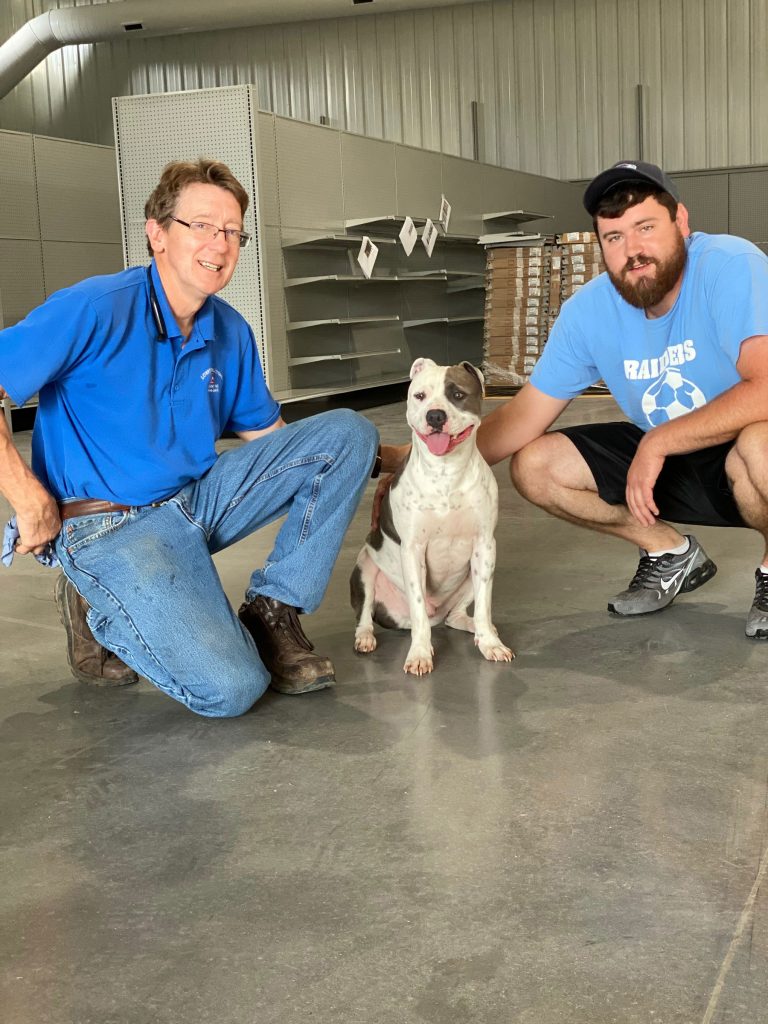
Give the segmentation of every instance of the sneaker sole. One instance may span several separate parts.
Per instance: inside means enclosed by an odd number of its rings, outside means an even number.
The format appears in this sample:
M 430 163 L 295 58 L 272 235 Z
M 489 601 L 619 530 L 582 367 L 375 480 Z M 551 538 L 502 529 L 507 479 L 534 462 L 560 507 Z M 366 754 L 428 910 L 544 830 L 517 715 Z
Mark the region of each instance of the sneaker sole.
M 705 563 L 693 570 L 685 579 L 680 589 L 674 597 L 664 605 L 644 612 L 627 612 L 617 611 L 613 604 L 609 603 L 607 607 L 609 612 L 619 617 L 637 617 L 647 615 L 656 614 L 668 608 L 680 594 L 694 591 L 710 580 L 717 572 L 717 566 L 708 558 Z

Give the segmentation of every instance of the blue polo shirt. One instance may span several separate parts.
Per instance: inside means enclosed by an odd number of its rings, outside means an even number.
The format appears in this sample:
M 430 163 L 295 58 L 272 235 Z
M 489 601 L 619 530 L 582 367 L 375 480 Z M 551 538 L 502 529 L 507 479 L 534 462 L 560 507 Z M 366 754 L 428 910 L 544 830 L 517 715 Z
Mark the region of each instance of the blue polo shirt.
M 114 275 L 91 278 L 58 292 L 20 322 L 0 333 L 0 384 L 18 406 L 39 391 L 39 404 L 32 441 L 32 468 L 53 497 L 99 498 L 139 506 L 170 496 L 206 472 L 217 459 L 214 444 L 225 430 L 240 431 L 267 428 L 279 418 L 280 407 L 268 391 L 251 329 L 241 315 L 216 295 L 208 298 L 198 313 L 185 348 L 153 262 L 149 271 L 169 337 L 160 341 L 151 308 L 147 268 L 133 268 Z

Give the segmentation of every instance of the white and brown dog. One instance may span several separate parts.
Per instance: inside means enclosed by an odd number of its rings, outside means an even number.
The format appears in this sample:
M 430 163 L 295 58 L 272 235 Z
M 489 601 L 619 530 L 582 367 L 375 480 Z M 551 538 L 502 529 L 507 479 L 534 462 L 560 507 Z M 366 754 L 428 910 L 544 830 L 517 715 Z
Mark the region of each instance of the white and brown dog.
M 352 605 L 356 613 L 355 650 L 366 653 L 376 649 L 373 623 L 388 628 L 411 628 L 411 644 L 404 667 L 405 672 L 421 676 L 434 668 L 431 627 L 444 621 L 450 627 L 475 633 L 475 643 L 488 661 L 510 661 L 515 654 L 501 642 L 491 619 L 491 598 L 496 548 L 494 534 L 498 512 L 498 490 L 495 478 L 476 447 L 476 431 L 481 419 L 484 378 L 471 363 L 440 367 L 429 358 L 419 358 L 413 363 L 407 402 L 407 420 L 413 432 L 413 447 L 382 502 L 378 526 L 369 534 L 350 579 Z M 474 600 L 474 614 L 471 618 L 466 611 Z

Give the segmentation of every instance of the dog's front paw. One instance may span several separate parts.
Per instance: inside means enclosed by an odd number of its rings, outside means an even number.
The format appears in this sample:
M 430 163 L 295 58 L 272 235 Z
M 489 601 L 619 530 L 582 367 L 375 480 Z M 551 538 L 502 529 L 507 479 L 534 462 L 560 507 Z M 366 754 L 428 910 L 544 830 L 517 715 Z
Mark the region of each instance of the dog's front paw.
M 377 642 L 374 633 L 372 629 L 360 629 L 355 632 L 354 649 L 361 653 L 369 653 L 375 650 L 377 646 Z
M 432 646 L 426 647 L 412 645 L 409 651 L 404 667 L 404 672 L 420 676 L 431 672 L 433 668 L 433 657 L 434 652 Z
M 475 642 L 484 658 L 489 661 L 504 662 L 509 662 L 513 660 L 515 656 L 514 651 L 504 645 L 497 635 L 485 638 L 476 638 Z

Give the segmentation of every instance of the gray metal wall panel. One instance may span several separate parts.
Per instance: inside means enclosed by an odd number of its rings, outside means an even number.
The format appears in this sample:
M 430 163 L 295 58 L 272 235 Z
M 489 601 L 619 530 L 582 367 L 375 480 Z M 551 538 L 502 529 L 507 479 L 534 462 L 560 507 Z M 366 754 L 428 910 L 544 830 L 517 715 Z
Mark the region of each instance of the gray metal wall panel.
M 539 111 L 539 76 L 535 61 L 535 43 L 533 9 L 533 0 L 518 0 L 514 6 L 514 50 L 511 56 L 515 69 L 517 105 L 517 118 L 519 143 L 517 168 L 529 171 L 538 166 L 538 134 L 540 122 Z M 463 155 L 471 156 L 471 152 Z
M 414 33 L 417 44 L 416 62 L 419 104 L 420 146 L 427 149 L 441 150 L 440 117 L 437 68 L 442 56 L 437 49 L 434 19 L 434 12 L 430 10 L 414 12 Z
M 476 82 L 476 74 L 474 50 L 474 27 L 471 7 L 463 5 L 444 13 L 452 15 L 454 33 L 456 41 L 455 50 L 455 69 L 460 137 L 460 147 L 458 155 L 468 158 L 473 158 L 473 137 L 471 113 L 471 103 L 479 100 Z
M 109 96 L 255 81 L 264 108 L 285 116 L 328 117 L 331 125 L 472 157 L 471 102 L 479 102 L 484 159 L 531 172 L 584 177 L 637 147 L 636 85 L 645 85 L 644 155 L 671 169 L 731 166 L 768 161 L 768 65 L 762 52 L 768 28 L 767 0 L 490 0 L 438 9 L 226 31 L 68 47 L 53 54 L 0 103 L 0 119 L 5 128 L 108 144 L 112 141 Z M 6 0 L 19 25 L 28 17 L 30 0 Z M 35 12 L 52 7 L 54 0 L 35 0 Z
M 396 32 L 395 36 L 401 100 L 402 124 L 402 140 L 405 144 L 417 146 L 421 144 L 422 137 L 421 114 L 418 63 L 421 57 L 415 34 L 413 16 L 412 12 L 406 12 L 407 16 L 397 18 L 395 24 Z
M 284 228 L 297 227 L 336 230 L 343 230 L 343 213 L 339 183 L 341 179 L 341 152 L 338 132 L 282 118 L 276 118 L 276 142 L 280 181 L 280 218 Z
M 751 59 L 765 60 L 764 50 L 765 38 L 758 42 L 760 53 L 751 47 L 749 14 L 750 0 L 729 0 L 727 7 L 727 48 L 729 68 L 727 86 L 728 101 L 729 157 L 728 163 L 732 165 L 748 164 L 752 161 L 750 132 L 751 124 L 750 109 L 751 99 Z M 763 110 L 767 97 L 763 97 Z M 682 162 L 677 167 L 686 167 Z
M 660 44 L 661 26 L 660 0 L 644 0 L 642 16 L 638 24 L 639 74 L 639 84 L 643 85 L 644 124 L 643 129 L 643 158 L 652 162 L 663 163 L 662 123 L 661 54 Z M 594 158 L 590 162 L 584 161 L 583 166 L 596 169 L 602 161 Z
M 9 132 L 0 132 L 0 238 L 39 239 L 38 209 L 35 179 L 33 140 L 31 136 Z
M 728 78 L 728 56 L 724 41 L 727 37 L 727 11 L 720 0 L 704 0 L 704 17 L 705 37 L 704 44 L 706 104 L 704 118 L 699 118 L 703 123 L 706 135 L 706 156 L 698 166 L 705 167 L 725 166 L 729 163 L 728 152 L 728 91 L 721 86 Z M 697 166 L 689 160 L 686 153 L 686 160 L 689 167 Z
M 474 56 L 476 69 L 477 99 L 479 106 L 479 120 L 480 132 L 479 159 L 486 162 L 497 163 L 499 149 L 497 131 L 497 94 L 493 39 L 493 8 L 485 3 L 472 6 L 474 41 Z
M 119 213 L 119 197 L 115 153 L 112 148 L 46 138 L 34 137 L 34 145 L 41 237 L 48 240 L 115 243 L 119 245 L 121 241 L 121 230 Z
M 395 149 L 395 165 L 397 188 L 397 213 L 410 215 L 414 217 L 431 217 L 435 220 L 439 213 L 441 192 L 443 193 L 441 155 L 405 146 L 397 145 Z
M 555 151 L 556 167 L 552 173 L 561 178 L 571 177 L 577 172 L 579 157 L 578 100 L 579 96 L 576 57 L 576 23 L 573 0 L 556 0 L 555 9 L 553 46 L 557 59 L 553 70 L 557 102 L 557 135 Z
M 757 58 L 751 60 L 751 73 L 750 134 L 752 145 L 752 161 L 756 163 L 768 163 L 768 119 L 765 114 L 765 99 L 768 95 L 768 63 L 765 59 L 765 42 L 768 38 L 768 0 L 752 0 L 751 11 L 750 39 L 756 42 L 752 45 L 758 50 Z M 720 163 L 724 165 L 729 161 L 721 159 Z
M 357 19 L 345 18 L 339 21 L 339 38 L 341 53 L 344 88 L 344 102 L 346 114 L 344 127 L 351 131 L 365 133 L 365 123 L 361 56 L 358 42 Z
M 24 317 L 31 310 L 42 303 L 46 297 L 43 278 L 41 246 L 39 240 L 0 239 L 0 293 L 3 297 L 3 314 L 6 327 L 14 324 Z
M 712 233 L 729 233 L 729 174 L 723 174 L 679 175 L 673 176 L 679 189 L 681 200 L 689 211 L 691 229 Z
M 377 21 L 373 18 L 361 18 L 356 21 L 361 69 L 361 94 L 363 109 L 364 135 L 380 138 L 384 138 L 384 125 L 382 101 L 382 81 L 377 32 Z
M 744 237 L 758 243 L 768 243 L 768 168 L 753 172 L 733 173 L 729 175 L 729 229 L 731 233 Z
M 616 101 L 618 116 L 618 151 L 621 157 L 638 157 L 639 149 L 639 138 L 637 110 L 637 85 L 641 82 L 640 73 L 640 56 L 637 44 L 639 26 L 638 7 L 638 0 L 617 0 L 616 37 L 616 47 L 618 56 Z
M 115 243 L 59 241 L 44 241 L 42 245 L 43 269 L 45 290 L 47 295 L 92 276 L 116 273 L 123 269 L 122 245 L 119 241 Z
M 395 180 L 395 146 L 391 143 L 345 133 L 341 137 L 341 156 L 343 187 L 343 216 L 344 220 L 366 217 L 393 214 L 397 207 Z
M 394 16 L 382 16 L 377 19 L 377 38 L 381 54 L 382 105 L 383 111 L 384 138 L 400 143 L 403 138 L 403 124 L 402 101 L 398 63 L 399 59 L 397 48 L 395 29 L 396 20 Z
M 706 49 L 706 22 L 702 17 L 701 0 L 683 0 L 682 13 L 682 33 L 683 37 L 682 64 L 686 71 L 683 83 L 683 103 L 682 107 L 684 158 L 688 167 L 704 167 L 707 163 L 706 75 L 705 71 Z

